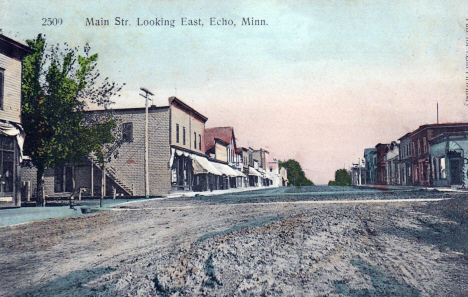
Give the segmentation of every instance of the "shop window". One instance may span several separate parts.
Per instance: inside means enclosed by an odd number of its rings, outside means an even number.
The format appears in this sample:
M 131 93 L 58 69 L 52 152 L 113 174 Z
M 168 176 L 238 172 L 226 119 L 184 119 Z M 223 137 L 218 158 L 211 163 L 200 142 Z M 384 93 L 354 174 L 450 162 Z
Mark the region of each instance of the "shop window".
M 122 141 L 125 142 L 133 142 L 133 123 L 129 122 L 131 123 L 125 123 L 123 124 L 122 133 Z
M 1 160 L 0 167 L 1 165 L 0 188 L 1 193 L 9 193 L 13 192 L 14 185 L 15 163 L 15 142 L 13 137 L 0 136 L 1 145 L 0 150 L 0 156 Z

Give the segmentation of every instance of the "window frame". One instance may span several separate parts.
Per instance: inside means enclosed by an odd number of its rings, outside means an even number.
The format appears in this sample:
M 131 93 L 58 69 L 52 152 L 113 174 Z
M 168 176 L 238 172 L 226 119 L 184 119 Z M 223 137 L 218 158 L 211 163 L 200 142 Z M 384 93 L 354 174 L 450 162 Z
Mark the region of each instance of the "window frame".
M 180 130 L 179 125 L 180 124 L 176 123 L 176 143 L 179 143 L 180 141 Z
M 122 124 L 122 142 L 129 142 L 129 143 L 133 142 L 134 138 L 133 137 L 133 122 L 127 122 Z

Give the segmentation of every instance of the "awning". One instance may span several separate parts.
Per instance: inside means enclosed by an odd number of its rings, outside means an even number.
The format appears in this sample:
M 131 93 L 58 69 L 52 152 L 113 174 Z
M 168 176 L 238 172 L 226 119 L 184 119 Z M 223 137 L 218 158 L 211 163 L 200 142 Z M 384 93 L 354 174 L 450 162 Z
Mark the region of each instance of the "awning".
M 249 167 L 249 171 L 248 175 L 251 176 L 255 176 L 262 177 L 262 173 L 261 175 L 258 171 L 251 167 Z
M 235 173 L 236 173 L 238 177 L 242 177 L 245 178 L 246 177 L 245 174 L 238 170 L 233 169 Z
M 216 175 L 226 175 L 232 177 L 245 177 L 245 175 L 241 172 L 232 168 L 228 165 L 210 161 L 205 157 L 194 154 L 176 149 L 171 148 L 171 158 L 170 156 L 169 166 L 172 167 L 175 156 L 183 156 L 191 158 L 194 172 L 194 174 L 205 174 L 210 173 Z
M 222 173 L 209 161 L 204 157 L 194 155 L 189 156 L 192 158 L 193 162 L 193 166 L 194 174 L 204 174 L 211 173 L 217 175 L 222 175 Z
M 213 162 L 211 162 L 214 167 L 219 170 L 222 174 L 232 177 L 236 177 L 237 175 L 232 168 L 227 165 L 219 163 Z
M 175 155 L 180 156 L 184 155 L 184 156 L 188 157 L 192 155 L 193 154 L 172 148 L 171 149 L 171 155 L 169 163 L 169 167 L 172 167 Z
M 17 143 L 20 151 L 20 162 L 22 161 L 23 155 L 23 147 L 25 138 L 25 134 L 23 129 L 22 129 L 21 125 L 8 123 L 9 122 L 0 121 L 0 133 L 6 136 L 15 137 L 15 135 L 17 139 Z
M 259 171 L 262 174 L 263 178 L 272 179 L 271 175 L 265 170 L 263 168 L 259 168 L 258 172 Z

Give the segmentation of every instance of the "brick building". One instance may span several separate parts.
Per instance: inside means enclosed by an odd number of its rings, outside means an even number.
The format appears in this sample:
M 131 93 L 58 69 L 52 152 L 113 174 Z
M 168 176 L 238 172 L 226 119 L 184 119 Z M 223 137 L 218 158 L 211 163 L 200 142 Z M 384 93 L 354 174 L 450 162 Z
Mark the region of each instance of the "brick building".
M 463 133 L 468 132 L 468 123 L 447 123 L 443 124 L 430 124 L 421 126 L 410 134 L 412 155 L 412 173 L 413 171 L 412 181 L 414 185 L 427 186 L 433 185 L 433 171 L 431 161 L 431 156 L 429 144 L 433 139 L 444 133 Z M 452 165 L 455 166 L 455 161 Z
M 375 171 L 376 175 L 375 180 L 376 184 L 382 185 L 386 185 L 387 183 L 387 174 L 386 159 L 386 155 L 389 144 L 382 144 L 380 143 L 376 145 L 376 167 L 375 165 L 376 170 Z
M 145 108 L 128 108 L 126 109 L 113 109 L 113 116 L 123 127 L 122 145 L 118 150 L 118 155 L 110 160 L 105 167 L 105 195 L 111 195 L 114 188 L 119 195 L 145 196 L 144 155 Z M 170 106 L 161 107 L 151 106 L 148 111 L 148 126 L 149 130 L 148 145 L 149 167 L 149 192 L 151 196 L 160 196 L 168 194 L 171 190 L 169 162 L 171 156 L 169 128 L 170 116 Z M 66 164 L 62 166 L 47 169 L 44 174 L 44 190 L 46 197 L 60 196 L 65 198 L 78 189 L 85 189 L 84 195 L 95 196 L 101 196 L 102 180 L 102 169 L 94 157 L 84 158 L 82 163 Z M 35 168 L 23 168 L 23 181 L 31 183 L 35 190 Z M 92 111 L 92 113 L 99 113 L 104 111 Z

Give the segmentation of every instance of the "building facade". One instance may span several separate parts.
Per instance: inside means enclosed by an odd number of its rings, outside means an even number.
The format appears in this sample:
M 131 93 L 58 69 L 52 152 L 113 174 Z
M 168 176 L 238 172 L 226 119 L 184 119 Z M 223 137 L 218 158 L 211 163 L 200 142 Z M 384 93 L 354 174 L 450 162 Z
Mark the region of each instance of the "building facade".
M 21 206 L 21 192 L 22 188 L 21 179 L 21 169 L 19 165 L 22 158 L 22 152 L 25 135 L 21 126 L 22 69 L 22 60 L 27 54 L 32 52 L 30 48 L 12 39 L 0 34 L 0 208 L 7 207 L 17 207 Z
M 365 176 L 365 183 L 368 184 L 375 184 L 376 180 L 376 148 L 368 148 L 364 150 L 365 170 L 366 175 Z
M 468 152 L 468 132 L 460 132 L 458 133 L 443 133 L 438 136 L 431 139 L 430 144 L 431 165 L 432 169 L 432 176 L 431 176 L 434 186 L 454 186 L 467 188 L 468 184 L 468 160 L 465 156 Z
M 412 155 L 412 171 L 413 175 L 412 177 L 413 185 L 426 186 L 430 186 L 434 184 L 432 178 L 433 174 L 429 144 L 431 140 L 444 133 L 461 133 L 468 132 L 468 123 L 447 123 L 445 124 L 433 124 L 421 126 L 410 134 Z

